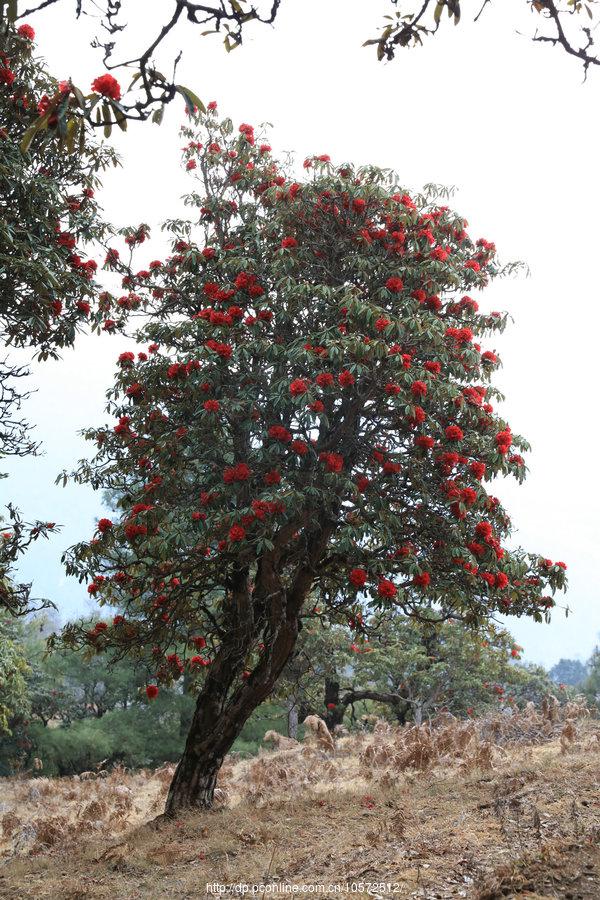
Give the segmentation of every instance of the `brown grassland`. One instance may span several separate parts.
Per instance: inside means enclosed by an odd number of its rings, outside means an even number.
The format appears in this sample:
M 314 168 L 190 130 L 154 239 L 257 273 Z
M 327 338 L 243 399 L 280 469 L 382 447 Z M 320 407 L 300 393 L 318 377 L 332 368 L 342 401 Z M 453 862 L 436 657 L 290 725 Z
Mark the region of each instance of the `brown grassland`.
M 17 778 L 0 781 L 0 898 L 181 898 L 205 896 L 207 882 L 280 885 L 280 897 L 285 885 L 355 884 L 357 893 L 379 896 L 445 898 L 600 898 L 600 723 L 580 704 L 546 704 L 542 710 L 464 722 L 444 717 L 431 726 L 395 728 L 379 721 L 372 731 L 339 737 L 333 752 L 312 741 L 262 752 L 251 760 L 228 759 L 221 774 L 217 808 L 210 812 L 186 814 L 174 822 L 152 821 L 161 811 L 173 767 L 130 773 L 120 769 L 71 778 Z

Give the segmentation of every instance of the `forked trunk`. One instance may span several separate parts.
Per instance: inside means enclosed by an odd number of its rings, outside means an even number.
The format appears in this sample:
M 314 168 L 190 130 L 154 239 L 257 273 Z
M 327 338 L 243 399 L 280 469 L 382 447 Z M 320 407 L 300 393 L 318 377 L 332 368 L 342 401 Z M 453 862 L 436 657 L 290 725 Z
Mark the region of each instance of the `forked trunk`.
M 228 691 L 233 681 L 242 671 L 233 671 L 231 657 L 226 655 L 226 661 L 216 664 L 210 673 L 199 696 L 183 755 L 178 765 L 171 783 L 165 807 L 165 816 L 170 817 L 187 808 L 210 808 L 213 802 L 218 773 L 225 757 L 251 714 L 271 693 L 279 676 L 291 654 L 297 638 L 297 620 L 285 622 L 279 630 L 270 655 L 257 667 L 248 681 L 244 682 L 228 698 Z
M 247 680 L 241 678 L 248 652 L 260 631 L 254 621 L 251 597 L 247 588 L 248 571 L 241 571 L 232 597 L 237 614 L 237 627 L 231 630 L 210 667 L 204 686 L 199 696 L 184 752 L 174 775 L 166 802 L 165 816 L 172 817 L 185 808 L 208 808 L 212 805 L 218 772 L 226 755 L 251 714 L 271 693 L 292 653 L 298 637 L 298 617 L 313 582 L 315 567 L 325 548 L 334 527 L 333 522 L 320 522 L 307 539 L 307 558 L 299 565 L 289 588 L 284 590 L 276 570 L 281 551 L 274 551 L 262 557 L 256 577 L 257 589 L 255 601 L 262 599 L 268 614 L 263 651 L 260 662 Z M 283 529 L 281 547 L 292 537 L 295 529 L 290 525 Z

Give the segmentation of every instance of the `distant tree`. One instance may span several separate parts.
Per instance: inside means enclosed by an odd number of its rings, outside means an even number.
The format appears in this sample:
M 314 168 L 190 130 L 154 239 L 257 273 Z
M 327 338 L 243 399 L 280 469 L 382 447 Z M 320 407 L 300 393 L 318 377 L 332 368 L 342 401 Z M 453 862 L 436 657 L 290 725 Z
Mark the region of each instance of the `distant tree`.
M 189 110 L 205 108 L 202 100 L 189 88 L 177 83 L 176 74 L 181 52 L 174 59 L 155 61 L 161 45 L 186 23 L 201 37 L 214 34 L 222 34 L 224 47 L 228 53 L 241 45 L 246 31 L 251 24 L 274 25 L 284 0 L 222 0 L 210 3 L 199 3 L 192 0 L 173 0 L 163 4 L 164 16 L 152 38 L 146 42 L 134 41 L 135 50 L 119 55 L 121 42 L 135 31 L 136 21 L 126 0 L 107 0 L 102 4 L 92 0 L 78 0 L 74 7 L 77 19 L 90 16 L 98 21 L 98 33 L 90 46 L 101 51 L 102 70 L 91 86 L 91 94 L 70 84 L 70 120 L 79 127 L 83 118 L 109 135 L 114 124 L 125 130 L 130 119 L 161 122 L 165 106 L 178 97 L 183 98 Z M 598 23 L 595 0 L 520 0 L 520 8 L 535 13 L 536 26 L 531 40 L 559 47 L 582 64 L 585 71 L 600 64 L 600 59 L 594 49 L 593 32 Z M 421 45 L 425 39 L 436 34 L 447 16 L 455 25 L 460 23 L 463 0 L 389 0 L 389 12 L 376 36 L 365 41 L 364 46 L 374 45 L 379 60 L 393 60 L 399 49 Z M 64 4 L 64 0 L 40 0 L 29 3 L 16 0 L 0 0 L 0 27 L 9 23 L 18 24 L 43 9 Z M 469 4 L 469 13 L 477 22 L 494 0 L 479 0 Z M 517 30 L 520 26 L 519 5 L 505 13 Z M 24 35 L 33 37 L 33 30 L 28 21 L 19 26 Z M 335 32 L 330 39 L 338 42 L 340 36 Z M 123 79 L 123 86 L 118 81 L 113 72 Z
M 572 686 L 580 685 L 587 678 L 588 670 L 585 664 L 578 660 L 561 658 L 549 671 L 550 677 L 554 682 Z
M 11 722 L 17 714 L 27 713 L 28 706 L 27 687 L 27 677 L 29 673 L 28 661 L 18 640 L 15 623 L 5 614 L 0 614 L 0 733 L 11 734 Z
M 596 647 L 593 652 L 587 664 L 587 676 L 585 680 L 581 685 L 581 688 L 590 701 L 600 706 L 600 647 Z
M 270 695 L 295 646 L 300 626 L 317 592 L 326 617 L 353 617 L 365 602 L 373 613 L 397 609 L 429 626 L 454 618 L 475 626 L 497 611 L 543 620 L 554 603 L 548 593 L 565 585 L 565 565 L 504 546 L 511 527 L 506 511 L 485 486 L 497 473 L 524 479 L 523 441 L 492 409 L 497 393 L 488 382 L 500 360 L 478 342 L 505 325 L 504 315 L 483 313 L 468 294 L 500 273 L 493 243 L 469 238 L 463 219 L 429 193 L 411 198 L 391 173 L 373 167 L 333 166 L 326 156 L 306 160 L 307 178 L 300 183 L 281 169 L 247 123 L 237 133 L 211 111 L 199 132 L 186 128 L 185 166 L 198 177 L 188 201 L 196 221 L 170 221 L 174 255 L 136 272 L 109 252 L 109 261 L 143 302 L 148 322 L 137 334 L 137 352 L 123 352 L 109 406 L 117 423 L 86 432 L 98 447 L 96 458 L 81 463 L 75 479 L 120 495 L 120 518 L 99 520 L 95 535 L 66 554 L 67 571 L 84 581 L 100 603 L 118 604 L 123 613 L 98 627 L 66 629 L 63 644 L 152 660 L 157 684 L 147 686 L 150 696 L 187 672 L 197 681 L 198 701 L 187 743 L 169 794 L 168 815 L 188 805 L 210 806 L 219 766 L 254 709 Z
M 343 722 L 356 705 L 364 713 L 365 703 L 401 724 L 410 721 L 421 722 L 445 709 L 458 716 L 482 714 L 503 704 L 523 703 L 530 699 L 538 702 L 554 689 L 546 673 L 520 665 L 521 649 L 506 631 L 490 626 L 475 631 L 454 620 L 424 629 L 418 621 L 401 615 L 385 615 L 368 620 L 353 620 L 352 627 L 339 625 L 329 627 L 318 619 L 306 622 L 292 658 L 286 667 L 277 688 L 277 697 L 294 702 L 302 717 L 310 712 L 323 716 L 331 729 Z

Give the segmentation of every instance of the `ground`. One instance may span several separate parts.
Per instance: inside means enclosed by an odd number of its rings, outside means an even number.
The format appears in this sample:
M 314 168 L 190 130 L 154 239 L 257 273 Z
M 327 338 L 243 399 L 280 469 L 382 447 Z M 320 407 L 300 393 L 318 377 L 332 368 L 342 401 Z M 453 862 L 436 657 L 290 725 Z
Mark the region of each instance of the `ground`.
M 333 755 L 313 745 L 266 751 L 253 760 L 229 760 L 222 774 L 218 810 L 184 815 L 173 823 L 152 822 L 162 806 L 172 768 L 134 774 L 118 770 L 90 779 L 9 778 L 0 783 L 0 898 L 120 898 L 182 898 L 206 896 L 209 883 L 267 885 L 271 896 L 289 896 L 287 885 L 338 885 L 352 893 L 408 898 L 569 898 L 587 900 L 600 898 L 600 723 L 576 711 L 569 714 L 548 710 L 467 723 L 446 719 L 434 727 L 394 729 L 380 723 L 373 732 L 340 738 Z

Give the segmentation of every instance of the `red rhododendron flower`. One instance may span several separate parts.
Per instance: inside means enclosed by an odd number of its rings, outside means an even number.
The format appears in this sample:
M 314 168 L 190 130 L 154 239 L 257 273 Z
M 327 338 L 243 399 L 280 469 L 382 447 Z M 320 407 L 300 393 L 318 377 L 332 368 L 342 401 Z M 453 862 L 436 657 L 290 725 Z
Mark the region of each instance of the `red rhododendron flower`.
M 101 518 L 98 522 L 98 530 L 103 533 L 109 530 L 114 526 L 111 520 L 107 518 Z
M 462 430 L 459 426 L 455 425 L 449 425 L 445 430 L 445 434 L 448 440 L 456 441 L 460 441 L 464 438 L 464 434 Z
M 429 436 L 422 435 L 415 437 L 415 445 L 423 449 L 430 449 L 434 446 L 435 442 L 433 438 Z
M 234 542 L 238 542 L 243 540 L 246 535 L 246 531 L 241 525 L 235 525 L 230 528 L 229 533 L 229 537 L 230 541 Z
M 290 446 L 290 449 L 299 456 L 303 456 L 307 454 L 309 449 L 308 445 L 304 441 L 300 440 L 293 440 Z
M 426 396 L 427 392 L 427 386 L 425 382 L 421 381 L 414 381 L 411 386 L 411 392 L 414 397 L 422 397 Z
M 379 596 L 389 599 L 393 599 L 397 593 L 397 589 L 395 585 L 389 580 L 385 579 L 381 579 L 378 584 L 378 588 L 377 589 Z
M 426 587 L 430 584 L 431 578 L 430 574 L 427 572 L 423 572 L 413 577 L 413 582 L 415 586 L 422 587 Z
M 399 277 L 391 277 L 387 279 L 385 287 L 392 293 L 399 293 L 403 290 L 404 286 L 403 280 Z
M 355 382 L 355 377 L 350 371 L 344 370 L 339 374 L 338 379 L 338 383 L 343 387 L 347 387 L 352 386 Z
M 17 30 L 18 35 L 28 40 L 33 41 L 35 37 L 35 32 L 32 26 L 24 22 Z
M 475 533 L 477 536 L 486 540 L 492 536 L 493 532 L 493 528 L 490 522 L 485 521 L 481 521 L 476 525 L 475 529 Z
M 110 73 L 105 73 L 94 80 L 91 87 L 92 91 L 99 94 L 110 98 L 116 101 L 121 100 L 121 89 L 117 80 Z
M 242 482 L 248 480 L 251 474 L 250 468 L 244 463 L 239 463 L 234 466 L 226 468 L 223 473 L 223 481 L 228 484 L 236 482 Z
M 333 374 L 329 373 L 319 373 L 316 377 L 315 381 L 319 387 L 323 388 L 332 386 L 334 383 L 334 378 Z
M 148 685 L 146 688 L 146 694 L 149 700 L 155 700 L 159 693 L 159 689 L 157 685 Z
M 282 239 L 281 246 L 284 249 L 290 249 L 297 248 L 298 244 L 297 240 L 293 237 L 288 236 Z
M 220 403 L 216 400 L 212 399 L 204 402 L 203 407 L 205 411 L 210 412 L 217 412 L 220 408 Z
M 349 575 L 349 579 L 352 585 L 358 588 L 364 587 L 366 583 L 367 579 L 367 572 L 363 569 L 359 568 L 355 568 L 351 570 Z
M 289 443 L 292 439 L 292 435 L 284 426 L 274 425 L 269 428 L 268 433 L 269 437 L 274 439 L 285 443 Z
M 344 462 L 343 458 L 340 454 L 323 452 L 319 456 L 319 460 L 326 463 L 327 471 L 335 473 L 339 473 L 343 470 Z
M 308 389 L 308 384 L 306 380 L 298 378 L 292 381 L 289 389 L 292 396 L 299 396 L 305 393 Z
M 486 468 L 486 464 L 482 462 L 478 461 L 473 461 L 470 465 L 470 470 L 476 479 L 481 480 L 485 474 Z

